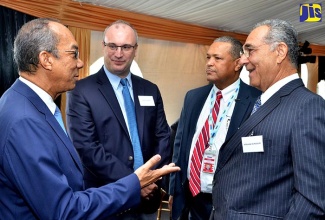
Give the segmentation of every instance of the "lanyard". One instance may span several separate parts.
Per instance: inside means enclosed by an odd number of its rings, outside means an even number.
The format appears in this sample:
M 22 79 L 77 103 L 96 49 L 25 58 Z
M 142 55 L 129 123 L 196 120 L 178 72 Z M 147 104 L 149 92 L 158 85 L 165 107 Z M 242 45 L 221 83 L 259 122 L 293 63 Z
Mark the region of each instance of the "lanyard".
M 218 113 L 217 117 L 220 119 L 216 121 L 214 128 L 213 127 L 213 120 L 212 113 L 214 105 L 214 104 L 216 100 L 214 97 L 216 94 L 216 93 L 217 92 L 213 91 L 210 97 L 210 111 L 208 120 L 209 124 L 210 139 L 209 140 L 209 147 L 211 147 L 214 145 L 212 144 L 217 132 L 219 129 L 222 121 L 225 117 L 230 108 L 232 103 L 237 96 L 239 90 L 239 86 L 238 86 L 233 94 L 230 99 L 226 106 L 226 107 L 219 117 L 218 117 L 219 115 Z

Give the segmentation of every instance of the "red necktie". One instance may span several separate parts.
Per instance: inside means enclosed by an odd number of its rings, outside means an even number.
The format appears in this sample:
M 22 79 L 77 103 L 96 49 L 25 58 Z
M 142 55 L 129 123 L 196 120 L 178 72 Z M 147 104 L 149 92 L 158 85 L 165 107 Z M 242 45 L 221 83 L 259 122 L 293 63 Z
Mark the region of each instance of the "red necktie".
M 208 117 L 200 133 L 197 141 L 194 148 L 191 160 L 190 167 L 190 174 L 189 187 L 193 197 L 197 195 L 201 190 L 201 185 L 200 174 L 203 156 L 205 150 L 208 146 L 208 144 L 210 136 Z M 219 110 L 220 103 L 220 99 L 223 97 L 219 89 L 216 96 L 216 99 L 212 113 L 213 123 L 213 128 L 216 121 Z

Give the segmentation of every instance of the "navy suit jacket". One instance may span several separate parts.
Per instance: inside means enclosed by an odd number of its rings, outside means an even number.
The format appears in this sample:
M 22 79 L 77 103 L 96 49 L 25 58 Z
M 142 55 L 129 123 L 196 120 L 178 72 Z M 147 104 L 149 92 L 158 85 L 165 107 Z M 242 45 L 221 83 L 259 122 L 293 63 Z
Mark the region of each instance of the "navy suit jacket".
M 133 167 L 133 149 L 127 126 L 113 88 L 102 67 L 96 74 L 87 77 L 77 82 L 76 88 L 67 94 L 67 124 L 69 134 L 82 160 L 85 167 L 85 181 L 86 187 L 99 186 L 113 182 L 134 172 Z M 169 146 L 170 130 L 166 120 L 161 94 L 157 86 L 147 80 L 132 74 L 131 77 L 133 88 L 133 93 L 139 136 L 142 149 L 143 158 L 145 162 L 156 154 L 161 154 L 161 160 L 156 167 L 160 167 L 171 162 L 171 150 Z M 138 96 L 152 96 L 156 106 L 140 106 Z M 160 201 L 159 194 L 157 194 L 158 206 Z
M 181 169 L 181 171 L 170 176 L 170 193 L 173 197 L 172 219 L 177 219 L 180 215 L 186 204 L 186 195 L 189 191 L 187 181 L 187 172 L 191 145 L 193 136 L 194 136 L 197 122 L 200 114 L 212 87 L 212 84 L 189 91 L 186 95 L 178 126 L 174 145 L 173 160 Z M 238 95 L 227 134 L 226 140 L 228 140 L 237 130 L 240 126 L 249 116 L 252 110 L 255 101 L 261 92 L 258 90 L 240 81 L 240 87 Z
M 104 186 L 99 189 L 89 189 L 84 192 L 82 165 L 72 143 L 46 105 L 34 91 L 18 79 L 3 95 L 0 100 L 0 201 L 0 219 L 102 219 L 117 212 L 123 211 L 140 202 L 140 185 L 137 176 L 133 174 L 123 179 L 119 183 Z
M 325 192 L 324 188 L 325 178 L 325 101 L 319 96 L 305 88 L 301 79 L 296 79 L 285 85 L 268 100 L 252 115 L 247 119 L 229 141 L 223 145 L 220 151 L 217 169 L 214 176 L 213 195 L 214 210 L 212 212 L 211 219 L 222 220 L 288 219 L 295 220 L 325 219 Z M 263 135 L 264 152 L 248 153 L 243 153 L 242 137 Z

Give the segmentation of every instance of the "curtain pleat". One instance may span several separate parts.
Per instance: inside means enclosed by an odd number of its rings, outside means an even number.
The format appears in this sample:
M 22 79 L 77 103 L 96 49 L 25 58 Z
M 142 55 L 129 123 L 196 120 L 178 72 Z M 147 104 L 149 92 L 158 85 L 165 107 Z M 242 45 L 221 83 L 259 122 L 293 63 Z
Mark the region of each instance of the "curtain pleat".
M 0 48 L 0 98 L 4 92 L 9 88 L 19 75 L 16 67 L 13 60 L 13 49 L 14 39 L 19 30 L 23 24 L 30 20 L 34 19 L 35 17 L 22 13 L 16 11 L 2 6 L 0 6 Z

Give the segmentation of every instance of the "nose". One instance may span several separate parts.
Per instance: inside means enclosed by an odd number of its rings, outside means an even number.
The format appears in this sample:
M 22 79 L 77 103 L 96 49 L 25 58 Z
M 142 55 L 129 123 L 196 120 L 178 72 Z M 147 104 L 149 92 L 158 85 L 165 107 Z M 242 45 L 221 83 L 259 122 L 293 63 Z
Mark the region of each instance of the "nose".
M 122 57 L 123 56 L 123 52 L 121 47 L 118 47 L 116 51 L 115 52 L 115 56 L 118 57 Z
M 83 68 L 84 64 L 84 62 L 79 58 L 78 57 L 77 68 L 79 69 Z
M 242 56 L 241 54 L 240 60 L 241 61 L 239 61 L 241 65 L 246 65 L 249 61 L 247 57 L 243 54 Z
M 213 61 L 212 58 L 207 58 L 206 65 L 206 66 L 210 66 L 213 65 L 212 62 Z

